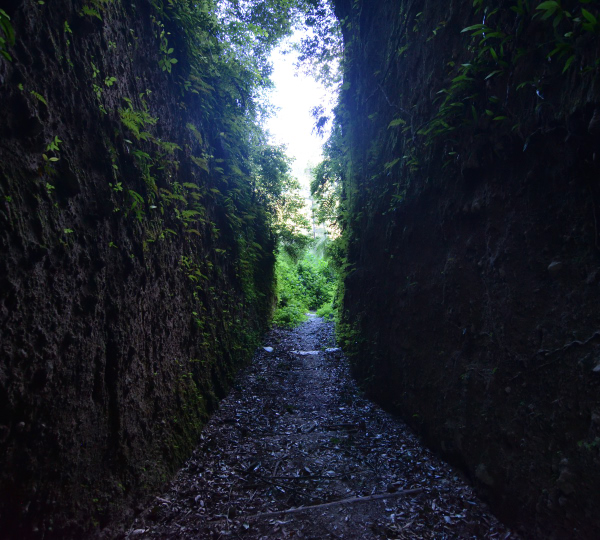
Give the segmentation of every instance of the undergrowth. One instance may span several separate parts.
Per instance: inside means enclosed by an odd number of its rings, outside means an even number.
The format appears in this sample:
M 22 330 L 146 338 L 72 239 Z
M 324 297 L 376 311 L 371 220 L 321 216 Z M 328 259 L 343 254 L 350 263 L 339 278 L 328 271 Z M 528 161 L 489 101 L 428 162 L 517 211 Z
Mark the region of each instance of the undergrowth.
M 276 269 L 277 285 L 277 305 L 273 319 L 274 324 L 291 329 L 306 320 L 308 311 L 316 311 L 319 316 L 330 316 L 333 312 L 332 303 L 336 280 L 335 272 L 328 260 L 309 251 L 304 253 L 300 259 L 294 260 L 286 251 L 282 250 L 277 255 Z

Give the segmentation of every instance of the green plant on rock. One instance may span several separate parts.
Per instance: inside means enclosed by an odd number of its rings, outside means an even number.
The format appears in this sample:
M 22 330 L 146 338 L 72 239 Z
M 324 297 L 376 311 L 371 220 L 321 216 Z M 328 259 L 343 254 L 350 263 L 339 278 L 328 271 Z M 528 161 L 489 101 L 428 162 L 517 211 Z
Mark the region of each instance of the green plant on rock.
M 46 146 L 46 153 L 53 152 L 57 154 L 59 151 L 59 146 L 62 141 L 56 135 L 53 140 Z M 51 162 L 55 162 L 59 161 L 59 158 L 55 156 L 50 156 L 44 152 L 43 157 L 44 161 Z
M 71 43 L 70 38 L 69 39 L 68 35 L 72 35 L 72 30 L 70 26 L 66 20 L 65 19 L 63 26 L 63 32 L 65 36 L 67 48 Z
M 43 104 L 44 104 L 47 108 L 48 104 L 45 98 L 41 94 L 37 92 L 32 90 L 30 93 L 36 100 Z
M 148 127 L 156 125 L 158 118 L 150 116 L 149 109 L 147 104 L 142 98 L 143 109 L 136 110 L 131 99 L 124 97 L 127 107 L 118 109 L 121 122 L 133 135 L 138 140 L 148 140 L 153 136 L 147 131 L 145 131 Z
M 131 189 L 127 191 L 131 201 L 130 212 L 134 213 L 138 221 L 142 221 L 145 214 L 144 210 L 145 202 L 144 198 L 138 193 Z
M 153 174 L 152 169 L 154 162 L 152 158 L 148 153 L 138 149 L 137 149 L 132 152 L 138 169 L 142 172 L 142 177 L 146 185 L 148 192 L 149 201 L 153 202 L 159 192 L 156 182 L 156 179 Z
M 484 21 L 466 27 L 461 31 L 470 35 L 470 42 L 467 48 L 471 56 L 462 63 L 449 62 L 451 83 L 437 92 L 441 103 L 434 117 L 418 130 L 418 134 L 425 137 L 425 142 L 429 144 L 438 136 L 449 136 L 455 129 L 498 125 L 512 117 L 504 102 L 490 92 L 496 79 L 509 77 L 514 73 L 521 59 L 528 56 L 542 54 L 548 61 L 543 72 L 553 71 L 560 75 L 586 59 L 586 43 L 596 38 L 600 28 L 597 15 L 580 5 L 567 10 L 560 1 L 551 0 L 541 2 L 532 10 L 528 0 L 518 0 L 513 6 L 493 7 L 490 1 L 476 0 L 473 4 L 477 11 L 484 10 Z M 533 80 L 514 84 L 517 90 L 533 88 L 540 101 L 544 100 L 540 81 L 541 75 Z M 543 25 L 544 36 L 535 41 L 525 37 L 526 31 L 533 23 L 537 18 Z M 600 64 L 596 58 L 592 65 L 581 67 L 579 71 L 582 75 L 594 70 Z M 580 0 L 578 4 L 592 4 L 591 0 Z M 517 17 L 516 23 L 510 15 L 512 11 Z M 491 124 L 486 124 L 482 119 L 492 120 Z
M 89 3 L 83 6 L 80 12 L 80 16 L 89 16 L 94 17 L 101 21 L 103 20 L 101 13 L 105 10 L 109 4 L 113 2 L 113 0 L 90 0 Z
M 159 50 L 160 54 L 159 65 L 162 71 L 171 72 L 174 64 L 178 63 L 178 60 L 172 56 L 174 48 L 169 46 L 168 37 L 171 34 L 165 30 L 164 24 L 160 21 L 153 17 L 152 21 L 158 28 L 157 36 L 159 40 Z
M 8 48 L 14 46 L 15 42 L 15 35 L 14 30 L 10 22 L 10 18 L 4 10 L 0 9 L 0 55 L 4 57 L 7 61 L 12 61 L 12 58 L 8 51 Z

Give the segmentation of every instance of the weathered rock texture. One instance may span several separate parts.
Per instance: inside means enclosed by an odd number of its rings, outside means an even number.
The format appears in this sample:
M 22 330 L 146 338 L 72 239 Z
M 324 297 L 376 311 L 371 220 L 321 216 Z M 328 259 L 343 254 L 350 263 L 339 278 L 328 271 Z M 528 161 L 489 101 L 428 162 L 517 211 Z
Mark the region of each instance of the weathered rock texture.
M 433 447 L 467 471 L 501 518 L 522 528 L 526 536 L 541 538 L 596 538 L 600 527 L 600 398 L 600 253 L 599 249 L 600 107 L 598 28 L 580 9 L 587 7 L 597 19 L 597 6 L 567 1 L 570 18 L 558 9 L 544 20 L 536 2 L 478 2 L 448 1 L 336 1 L 336 12 L 342 22 L 345 46 L 343 107 L 339 110 L 346 153 L 344 187 L 348 212 L 346 234 L 351 271 L 345 279 L 344 324 L 339 331 L 354 356 L 355 370 L 375 398 L 400 413 Z M 461 33 L 462 28 L 477 24 L 488 26 Z
M 0 538 L 80 538 L 118 519 L 164 481 L 190 453 L 205 419 L 264 329 L 272 298 L 272 240 L 263 211 L 258 206 L 239 160 L 235 163 L 221 127 L 231 97 L 217 95 L 219 80 L 192 81 L 196 92 L 184 91 L 189 70 L 183 45 L 171 31 L 176 23 L 146 0 L 119 2 L 53 0 L 45 3 L 13 0 L 3 3 L 17 35 L 11 62 L 0 59 L 0 322 Z M 168 56 L 180 59 L 170 73 L 161 62 Z M 167 34 L 170 44 L 161 53 L 161 41 Z

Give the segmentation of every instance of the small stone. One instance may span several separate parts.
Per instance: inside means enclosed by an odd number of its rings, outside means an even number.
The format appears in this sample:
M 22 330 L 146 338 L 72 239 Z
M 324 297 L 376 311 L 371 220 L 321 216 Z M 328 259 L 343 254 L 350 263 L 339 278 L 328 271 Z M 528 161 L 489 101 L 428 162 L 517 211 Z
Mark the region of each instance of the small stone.
M 273 347 L 267 346 L 268 347 L 263 347 L 263 348 L 266 352 L 271 353 L 274 351 Z
M 144 529 L 136 529 L 130 533 L 130 536 L 139 536 L 145 533 L 147 531 Z
M 510 394 L 511 392 L 511 387 L 507 386 L 505 389 L 506 394 Z
M 593 372 L 596 373 L 600 373 L 600 364 L 596 365 L 593 369 Z
M 564 268 L 564 264 L 561 262 L 557 261 L 553 261 L 548 267 L 548 271 L 552 277 L 556 277 L 557 276 L 562 272 Z

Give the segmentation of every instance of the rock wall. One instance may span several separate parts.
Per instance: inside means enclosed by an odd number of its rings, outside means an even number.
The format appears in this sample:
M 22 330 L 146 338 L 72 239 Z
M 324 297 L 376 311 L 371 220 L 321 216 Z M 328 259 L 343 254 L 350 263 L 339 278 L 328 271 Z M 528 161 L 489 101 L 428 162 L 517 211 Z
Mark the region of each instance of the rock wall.
M 598 7 L 595 2 L 507 2 L 335 1 L 336 12 L 342 24 L 345 50 L 342 104 L 338 111 L 344 149 L 345 239 L 348 245 L 341 337 L 353 357 L 354 369 L 372 397 L 401 414 L 434 448 L 466 472 L 502 519 L 520 528 L 527 538 L 596 538 L 599 530 L 600 476 L 600 244 L 598 219 L 600 215 L 600 88 L 598 82 Z
M 247 360 L 265 326 L 272 304 L 273 242 L 265 209 L 257 202 L 242 147 L 227 131 L 227 122 L 244 116 L 238 91 L 227 75 L 211 69 L 210 54 L 218 54 L 207 16 L 186 10 L 187 2 L 93 0 L 37 2 L 11 0 L 2 4 L 17 38 L 0 64 L 0 336 L 0 538 L 79 538 L 99 532 L 127 517 L 145 496 L 160 486 L 192 450 L 204 420 L 226 391 L 235 369 Z M 193 25 L 207 50 L 193 59 L 182 36 L 184 23 Z M 204 72 L 197 67 L 198 58 L 206 63 Z

